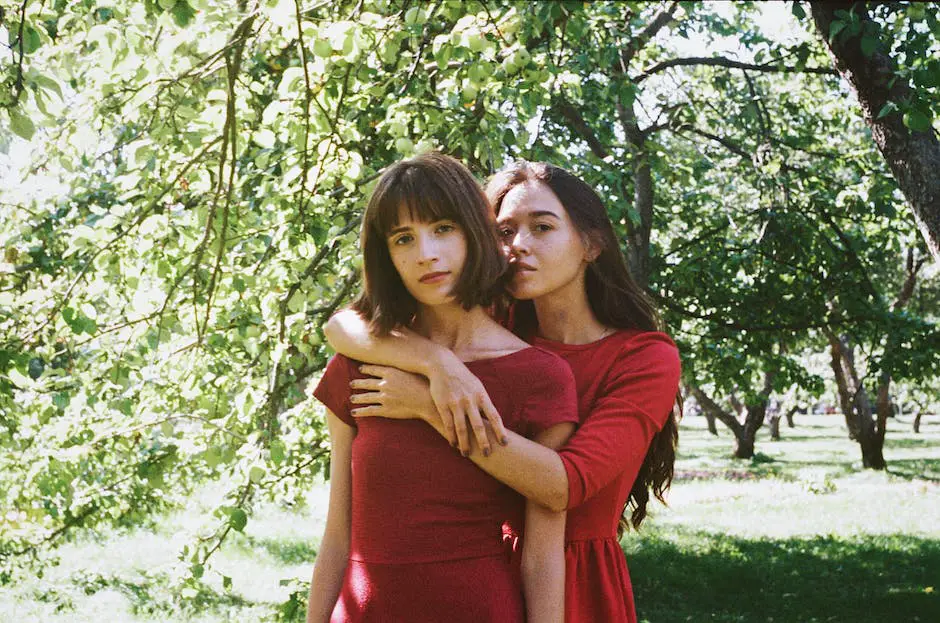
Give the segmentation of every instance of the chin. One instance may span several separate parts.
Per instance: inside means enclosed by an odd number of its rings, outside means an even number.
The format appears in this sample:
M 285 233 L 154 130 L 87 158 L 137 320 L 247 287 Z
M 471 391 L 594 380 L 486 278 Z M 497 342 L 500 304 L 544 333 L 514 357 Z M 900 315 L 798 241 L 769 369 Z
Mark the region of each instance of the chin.
M 536 289 L 530 286 L 526 286 L 510 286 L 508 289 L 513 298 L 520 300 L 530 300 L 539 296 L 540 292 L 535 291 Z

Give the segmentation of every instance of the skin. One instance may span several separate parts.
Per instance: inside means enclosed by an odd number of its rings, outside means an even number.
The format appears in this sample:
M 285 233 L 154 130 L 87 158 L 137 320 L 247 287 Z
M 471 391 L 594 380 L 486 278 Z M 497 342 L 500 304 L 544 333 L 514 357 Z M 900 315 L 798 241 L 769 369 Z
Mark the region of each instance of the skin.
M 495 410 L 480 381 L 468 371 L 455 354 L 411 332 L 400 332 L 388 338 L 377 339 L 369 334 L 367 325 L 356 313 L 346 309 L 333 316 L 324 329 L 327 339 L 338 352 L 379 365 L 365 369 L 374 379 L 353 382 L 357 388 L 372 390 L 355 401 L 366 406 L 355 409 L 356 417 L 421 418 L 452 442 L 470 451 L 469 457 L 483 470 L 529 499 L 557 512 L 567 508 L 569 488 L 566 470 L 558 453 L 507 430 L 503 435 L 506 444 L 493 453 L 485 453 L 487 432 L 482 415 Z M 528 182 L 512 188 L 504 198 L 497 222 L 510 263 L 518 268 L 532 268 L 515 276 L 510 289 L 519 297 L 534 300 L 541 336 L 569 344 L 586 344 L 607 336 L 614 330 L 600 323 L 591 310 L 584 283 L 587 266 L 599 252 L 576 228 L 566 210 L 548 186 L 540 182 Z M 468 423 L 474 434 L 465 438 L 453 434 Z M 447 421 L 451 414 L 456 414 L 455 421 Z
M 459 278 L 467 253 L 466 239 L 458 224 L 447 220 L 429 223 L 412 220 L 405 209 L 399 212 L 399 226 L 389 233 L 387 243 L 392 261 L 407 290 L 419 302 L 419 310 L 413 327 L 414 335 L 448 351 L 466 361 L 499 357 L 529 346 L 497 324 L 479 306 L 465 311 L 449 293 Z M 351 499 L 351 447 L 356 430 L 329 413 L 328 420 L 333 448 L 333 473 L 340 477 L 331 479 L 330 507 L 325 532 L 311 584 L 307 623 L 328 621 L 342 585 L 348 554 Z M 522 576 L 529 620 L 562 623 L 564 608 L 564 545 L 565 513 L 547 509 L 535 503 L 527 503 L 525 515 L 526 542 L 522 555 Z M 549 428 L 531 442 L 550 452 L 564 444 L 573 431 L 573 424 L 566 423 Z M 419 395 L 426 399 L 431 396 L 426 381 L 414 376 L 405 378 L 409 382 L 424 382 Z M 381 397 L 382 401 L 394 409 L 395 398 Z M 401 382 L 396 389 L 407 391 L 415 386 Z M 363 387 L 360 381 L 352 381 L 353 388 Z M 420 408 L 433 408 L 433 403 L 425 402 Z M 398 400 L 404 402 L 406 395 L 398 393 Z M 360 402 L 355 394 L 351 401 Z

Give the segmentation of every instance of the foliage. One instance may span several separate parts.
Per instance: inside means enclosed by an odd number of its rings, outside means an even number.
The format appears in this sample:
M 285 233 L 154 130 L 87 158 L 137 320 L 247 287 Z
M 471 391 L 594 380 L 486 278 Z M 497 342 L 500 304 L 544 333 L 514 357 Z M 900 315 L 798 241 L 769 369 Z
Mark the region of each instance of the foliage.
M 156 512 L 181 504 L 199 483 L 219 482 L 227 495 L 180 553 L 180 585 L 194 594 L 215 573 L 209 560 L 231 534 L 250 529 L 253 508 L 263 500 L 297 504 L 314 477 L 329 470 L 323 419 L 305 390 L 327 359 L 319 325 L 353 293 L 358 283 L 357 216 L 376 176 L 393 161 L 435 146 L 463 159 L 481 176 L 519 156 L 565 165 L 600 189 L 625 240 L 648 226 L 649 283 L 681 347 L 686 373 L 719 392 L 756 392 L 761 375 L 773 370 L 775 392 L 797 385 L 818 396 L 825 373 L 806 366 L 806 355 L 823 349 L 822 325 L 851 333 L 868 353 L 881 354 L 890 333 L 898 347 L 872 359 L 913 384 L 929 384 L 938 366 L 936 308 L 926 304 L 895 313 L 890 304 L 904 280 L 903 254 L 924 252 L 882 162 L 814 38 L 780 44 L 755 25 L 756 5 L 743 2 L 726 16 L 701 3 L 437 2 L 370 0 L 342 2 L 165 0 L 55 2 L 2 5 L 10 55 L 0 57 L 7 98 L 0 102 L 0 150 L 25 155 L 28 183 L 0 190 L 4 255 L 0 274 L 0 493 L 13 510 L 0 517 L 0 559 L 4 581 L 78 528 L 137 525 Z M 661 28 L 680 39 L 733 37 L 752 58 L 746 63 L 688 61 L 657 33 Z M 894 27 L 902 13 L 882 15 L 915 84 L 922 82 L 922 31 Z M 641 210 L 639 176 L 649 174 L 652 216 Z M 938 300 L 936 277 L 926 279 L 915 300 Z M 920 96 L 935 119 L 936 91 L 924 84 Z M 903 105 L 924 111 L 921 99 Z

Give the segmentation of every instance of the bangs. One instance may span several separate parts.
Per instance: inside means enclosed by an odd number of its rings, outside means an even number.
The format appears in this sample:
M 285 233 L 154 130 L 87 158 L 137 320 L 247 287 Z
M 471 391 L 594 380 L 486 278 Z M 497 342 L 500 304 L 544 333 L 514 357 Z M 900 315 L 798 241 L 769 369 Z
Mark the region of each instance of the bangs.
M 393 174 L 381 188 L 377 188 L 373 198 L 373 209 L 369 211 L 370 221 L 369 225 L 383 237 L 387 237 L 390 231 L 399 226 L 401 207 L 405 208 L 412 221 L 428 223 L 448 219 L 464 226 L 464 220 L 458 207 L 458 198 L 451 193 L 445 184 L 424 167 L 410 166 L 406 163 L 401 163 L 401 169 Z

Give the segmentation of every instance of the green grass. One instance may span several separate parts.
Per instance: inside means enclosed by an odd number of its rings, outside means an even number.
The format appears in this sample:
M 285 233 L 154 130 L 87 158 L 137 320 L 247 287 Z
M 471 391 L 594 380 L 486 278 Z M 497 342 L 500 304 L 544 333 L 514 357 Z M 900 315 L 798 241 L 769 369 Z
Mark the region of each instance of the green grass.
M 628 558 L 640 619 L 652 623 L 687 621 L 752 622 L 817 622 L 940 621 L 940 421 L 926 420 L 919 435 L 911 432 L 909 419 L 891 420 L 885 450 L 889 472 L 861 471 L 859 446 L 848 439 L 839 416 L 796 416 L 797 428 L 781 427 L 782 440 L 772 442 L 766 429 L 759 431 L 756 460 L 731 459 L 732 435 L 721 427 L 717 438 L 706 432 L 703 418 L 688 417 L 682 422 L 677 474 L 667 507 L 655 505 L 641 532 L 626 535 L 622 542 Z M 59 564 L 45 566 L 41 577 L 22 578 L 0 591 L 0 621 L 84 622 L 209 622 L 274 620 L 274 612 L 296 591 L 305 592 L 323 528 L 328 488 L 321 484 L 311 490 L 306 509 L 263 506 L 251 518 L 243 534 L 236 534 L 214 558 L 199 587 L 183 605 L 176 585 L 179 549 L 204 526 L 220 487 L 210 487 L 193 498 L 187 508 L 160 519 L 154 528 L 84 536 L 58 550 Z M 230 592 L 222 589 L 221 575 L 233 578 Z

